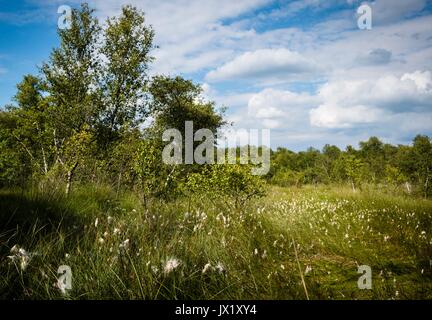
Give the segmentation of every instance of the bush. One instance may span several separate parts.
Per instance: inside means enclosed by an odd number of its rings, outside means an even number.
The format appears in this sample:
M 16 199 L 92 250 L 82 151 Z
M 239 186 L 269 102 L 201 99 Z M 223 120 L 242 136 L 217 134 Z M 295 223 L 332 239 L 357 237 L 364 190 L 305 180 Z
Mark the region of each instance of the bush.
M 249 200 L 260 197 L 264 195 L 264 182 L 260 177 L 251 175 L 251 165 L 243 165 L 236 164 L 232 165 L 208 165 L 202 172 L 190 174 L 187 178 L 183 186 L 185 192 L 191 192 L 194 194 L 200 194 L 215 199 L 222 199 L 228 204 L 238 208 L 242 206 Z

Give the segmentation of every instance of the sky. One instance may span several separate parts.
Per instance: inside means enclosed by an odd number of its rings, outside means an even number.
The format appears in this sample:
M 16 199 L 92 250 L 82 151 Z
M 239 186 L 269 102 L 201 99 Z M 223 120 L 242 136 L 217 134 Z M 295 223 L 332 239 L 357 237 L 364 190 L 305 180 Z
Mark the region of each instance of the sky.
M 417 133 L 432 136 L 432 0 L 382 0 L 368 1 L 346 0 L 306 0 L 302 1 L 262 0 L 88 0 L 102 22 L 108 17 L 119 14 L 122 5 L 131 4 L 146 12 L 146 22 L 152 25 L 156 33 L 155 44 L 160 47 L 152 52 L 156 59 L 151 68 L 151 74 L 181 75 L 202 85 L 204 96 L 218 105 L 227 107 L 226 118 L 237 129 L 271 129 L 271 148 L 286 147 L 295 151 L 304 150 L 311 146 L 319 149 L 328 143 L 344 148 L 347 144 L 355 146 L 372 136 L 377 136 L 386 143 L 409 144 Z M 36 74 L 41 63 L 47 60 L 52 49 L 59 44 L 57 33 L 58 8 L 62 5 L 78 7 L 81 1 L 51 0 L 0 0 L 0 106 L 11 103 L 16 90 L 16 84 L 28 73 Z M 370 6 L 372 14 L 372 28 L 368 30 L 358 28 L 358 9 L 363 3 Z

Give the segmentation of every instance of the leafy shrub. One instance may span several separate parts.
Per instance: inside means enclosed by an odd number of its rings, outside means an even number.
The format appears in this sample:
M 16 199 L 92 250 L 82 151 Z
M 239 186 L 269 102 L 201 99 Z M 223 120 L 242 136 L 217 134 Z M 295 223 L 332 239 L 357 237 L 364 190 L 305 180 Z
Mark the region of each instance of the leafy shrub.
M 227 204 L 232 205 L 236 208 L 242 206 L 249 200 L 260 197 L 264 195 L 264 182 L 260 177 L 251 175 L 251 165 L 244 165 L 235 164 L 231 165 L 208 165 L 202 172 L 190 174 L 183 186 L 183 189 L 194 194 L 200 194 L 215 199 L 223 199 Z

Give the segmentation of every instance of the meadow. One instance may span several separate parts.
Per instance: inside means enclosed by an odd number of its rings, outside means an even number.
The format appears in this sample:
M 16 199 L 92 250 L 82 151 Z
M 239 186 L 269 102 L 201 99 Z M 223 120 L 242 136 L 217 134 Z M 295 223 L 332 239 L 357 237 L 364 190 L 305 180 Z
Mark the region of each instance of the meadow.
M 133 192 L 116 192 L 110 187 L 78 185 L 69 196 L 54 190 L 28 191 L 5 189 L 0 192 L 0 299 L 358 299 L 432 299 L 432 239 L 431 228 L 432 201 L 389 193 L 374 187 L 353 191 L 350 186 L 305 186 L 300 188 L 268 186 L 264 197 L 236 206 L 226 199 L 216 200 L 205 195 L 185 197 L 170 201 L 153 199 L 144 205 Z M 357 282 L 360 276 L 357 267 L 361 265 L 369 265 L 372 271 L 372 290 L 359 290 Z M 72 273 L 72 290 L 59 287 L 57 270 L 60 265 L 70 266 Z

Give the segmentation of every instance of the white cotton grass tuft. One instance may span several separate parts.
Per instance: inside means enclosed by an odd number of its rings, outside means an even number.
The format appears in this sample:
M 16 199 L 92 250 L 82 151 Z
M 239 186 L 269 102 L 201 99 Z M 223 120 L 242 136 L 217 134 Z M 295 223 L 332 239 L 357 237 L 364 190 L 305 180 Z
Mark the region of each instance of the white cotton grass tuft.
M 180 266 L 181 262 L 181 261 L 176 258 L 171 258 L 167 260 L 164 267 L 164 273 L 167 274 L 171 273 L 173 271 Z
M 212 267 L 210 263 L 207 263 L 204 267 L 202 271 L 202 274 L 204 274 L 208 271 L 212 269 Z
M 24 248 L 20 248 L 18 245 L 14 245 L 9 252 L 13 255 L 7 257 L 13 261 L 11 262 L 15 263 L 15 265 L 19 264 L 19 269 L 20 267 L 21 271 L 25 271 L 30 262 L 30 261 L 35 254 L 36 256 L 36 253 L 31 253 L 27 252 Z
M 124 240 L 119 246 L 119 248 L 122 250 L 127 250 L 129 248 L 130 244 L 130 240 L 128 239 Z
M 312 267 L 308 265 L 307 264 L 305 271 L 305 275 L 312 271 Z
M 225 272 L 225 268 L 221 262 L 218 262 L 215 268 L 219 273 L 221 273 Z

